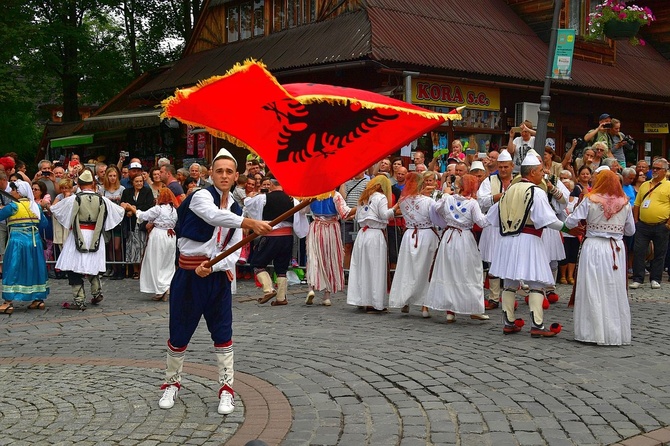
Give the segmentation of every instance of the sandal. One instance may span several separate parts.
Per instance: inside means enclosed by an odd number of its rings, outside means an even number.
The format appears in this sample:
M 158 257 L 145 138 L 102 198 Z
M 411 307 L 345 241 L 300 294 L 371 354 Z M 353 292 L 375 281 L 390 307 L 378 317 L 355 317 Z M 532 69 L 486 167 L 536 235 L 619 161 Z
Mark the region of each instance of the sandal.
M 271 306 L 281 306 L 286 305 L 288 304 L 288 300 L 286 299 L 282 300 L 275 300 L 271 302 Z
M 40 300 L 35 300 L 30 304 L 28 305 L 28 309 L 34 310 L 35 309 L 43 310 L 45 308 L 45 304 L 44 301 Z
M 0 306 L 0 313 L 10 315 L 13 313 L 14 309 L 13 305 L 11 301 L 4 301 Z
M 139 279 L 140 275 L 140 273 L 138 272 L 134 272 L 132 278 L 136 280 Z

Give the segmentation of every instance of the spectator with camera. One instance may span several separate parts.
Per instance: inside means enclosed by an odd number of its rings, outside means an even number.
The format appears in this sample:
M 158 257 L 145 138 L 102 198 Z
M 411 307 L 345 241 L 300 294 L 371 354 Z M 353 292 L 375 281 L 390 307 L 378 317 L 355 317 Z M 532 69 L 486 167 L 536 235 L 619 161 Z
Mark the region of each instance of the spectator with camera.
M 602 113 L 599 118 L 599 124 L 597 128 L 588 131 L 584 137 L 584 141 L 592 145 L 594 143 L 600 141 L 607 143 L 609 142 L 609 131 L 612 127 L 612 119 L 610 115 L 606 113 Z
M 611 127 L 608 132 L 609 140 L 608 146 L 614 158 L 616 158 L 619 164 L 622 168 L 626 168 L 626 162 L 625 151 L 633 150 L 635 143 L 633 138 L 624 134 L 620 131 L 621 127 L 621 123 L 619 119 L 613 118 L 611 121 Z

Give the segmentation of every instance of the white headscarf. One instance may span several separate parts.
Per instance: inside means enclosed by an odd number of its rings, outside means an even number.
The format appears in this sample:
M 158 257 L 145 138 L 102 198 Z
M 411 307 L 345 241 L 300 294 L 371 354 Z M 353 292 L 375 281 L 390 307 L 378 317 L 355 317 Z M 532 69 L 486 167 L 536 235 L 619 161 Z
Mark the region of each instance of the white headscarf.
M 16 184 L 18 193 L 22 196 L 26 198 L 30 201 L 30 209 L 39 219 L 41 214 L 40 211 L 40 207 L 35 201 L 32 189 L 31 183 L 26 182 L 22 180 L 16 180 L 14 183 Z

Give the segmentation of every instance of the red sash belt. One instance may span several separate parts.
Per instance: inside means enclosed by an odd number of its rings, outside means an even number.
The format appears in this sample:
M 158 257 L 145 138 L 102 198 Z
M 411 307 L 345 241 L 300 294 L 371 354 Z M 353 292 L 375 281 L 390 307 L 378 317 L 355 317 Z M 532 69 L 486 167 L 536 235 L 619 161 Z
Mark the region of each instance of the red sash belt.
M 284 236 L 291 235 L 293 234 L 292 227 L 289 226 L 276 229 L 265 235 L 268 236 Z
M 80 229 L 87 230 L 95 230 L 96 226 L 96 224 L 94 223 L 90 224 L 86 223 L 88 224 L 80 224 Z
M 521 232 L 524 233 L 530 234 L 535 236 L 540 237 L 542 236 L 543 228 L 537 229 L 535 227 L 531 226 L 524 226 Z
M 211 260 L 206 256 L 187 256 L 180 253 L 179 260 L 179 268 L 187 270 L 195 270 L 202 262 Z

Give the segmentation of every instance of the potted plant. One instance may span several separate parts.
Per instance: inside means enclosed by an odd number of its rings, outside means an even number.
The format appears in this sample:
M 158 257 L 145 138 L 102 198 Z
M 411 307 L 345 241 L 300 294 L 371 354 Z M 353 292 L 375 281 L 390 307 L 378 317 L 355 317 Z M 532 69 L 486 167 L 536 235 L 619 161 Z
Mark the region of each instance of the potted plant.
M 602 3 L 597 5 L 594 12 L 589 15 L 588 34 L 585 38 L 591 40 L 600 39 L 604 36 L 614 40 L 624 39 L 628 39 L 632 45 L 645 44 L 636 36 L 641 26 L 648 25 L 656 19 L 651 10 L 647 7 L 643 8 L 633 4 L 629 4 L 624 0 L 606 0 Z

